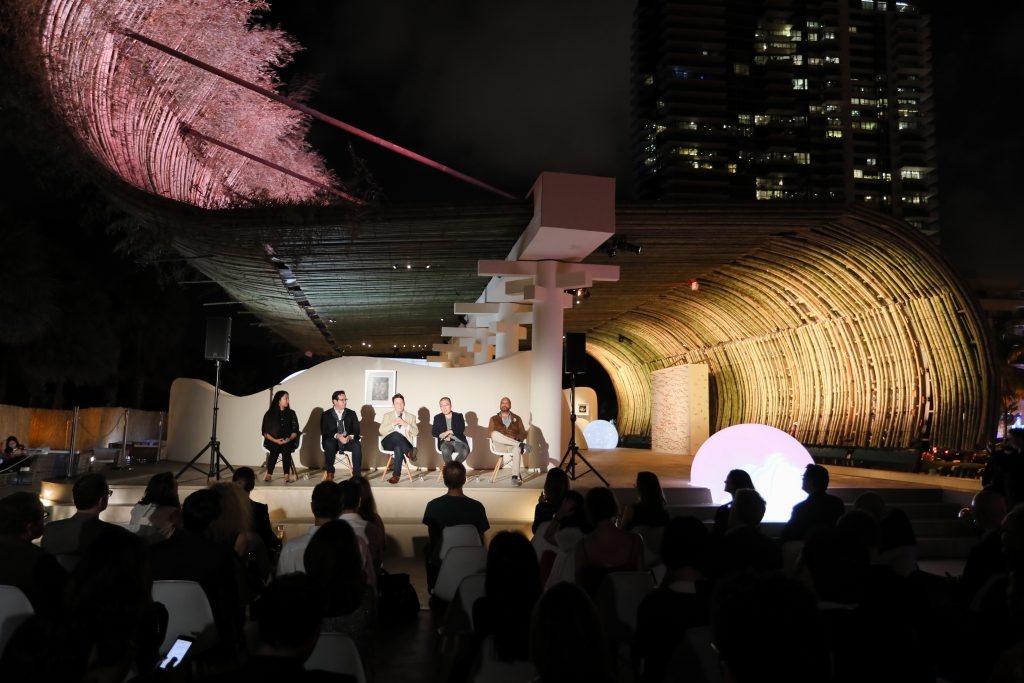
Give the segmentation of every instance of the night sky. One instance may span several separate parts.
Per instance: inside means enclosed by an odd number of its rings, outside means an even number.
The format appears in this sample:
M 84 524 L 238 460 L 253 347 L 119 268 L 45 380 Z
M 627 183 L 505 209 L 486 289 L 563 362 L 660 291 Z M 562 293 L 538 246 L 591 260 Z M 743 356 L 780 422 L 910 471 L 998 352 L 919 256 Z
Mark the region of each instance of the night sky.
M 281 73 L 289 91 L 316 108 L 522 197 L 540 172 L 547 170 L 615 176 L 620 199 L 629 199 L 629 62 L 633 2 L 608 0 L 387 2 L 279 1 L 262 20 L 285 29 L 307 48 Z M 31 290 L 31 306 L 51 305 L 60 311 L 30 351 L 13 335 L 0 335 L 0 402 L 27 405 L 31 394 L 36 404 L 124 405 L 157 409 L 165 406 L 169 381 L 178 375 L 213 379 L 211 364 L 202 359 L 205 317 L 241 309 L 201 306 L 226 297 L 215 285 L 174 285 L 173 266 L 115 251 L 124 234 L 109 226 L 132 221 L 113 210 L 89 181 L 60 168 L 64 152 L 38 131 L 26 131 L 23 96 L 16 83 L 0 89 L 0 151 L 17 178 L 0 189 L 6 283 L 48 282 Z M 968 3 L 923 3 L 932 12 L 943 250 L 965 276 L 1020 280 L 1015 236 L 1020 230 L 1017 199 L 1024 153 L 1014 102 L 1024 77 L 1024 60 L 1017 46 L 1024 27 L 1024 7 L 1015 2 L 986 3 L 984 13 Z M 387 202 L 486 199 L 487 193 L 316 122 L 309 139 L 343 180 L 352 170 L 349 145 L 368 165 Z M 56 339 L 86 334 L 94 347 L 118 346 L 118 371 L 104 382 L 83 376 L 58 393 L 52 385 L 43 393 L 28 391 L 22 367 Z M 224 374 L 224 388 L 235 393 L 257 392 L 310 361 L 241 317 L 235 319 L 233 357 Z M 131 378 L 132 351 L 157 338 L 167 340 L 157 369 L 132 360 L 150 379 L 142 389 Z M 176 312 L 173 320 L 141 313 L 117 320 L 117 290 L 129 284 L 141 305 Z M 80 296 L 83 286 L 107 295 Z M 80 233 L 53 243 L 75 225 Z M 4 324 L 17 315 L 0 310 Z M 49 356 L 65 352 L 55 345 Z

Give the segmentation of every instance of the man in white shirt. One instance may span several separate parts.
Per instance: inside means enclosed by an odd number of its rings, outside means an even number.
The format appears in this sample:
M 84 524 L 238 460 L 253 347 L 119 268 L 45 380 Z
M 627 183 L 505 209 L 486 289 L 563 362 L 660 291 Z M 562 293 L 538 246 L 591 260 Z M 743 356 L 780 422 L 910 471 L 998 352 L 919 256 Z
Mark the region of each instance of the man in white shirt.
M 330 481 L 323 481 L 314 487 L 311 499 L 311 508 L 314 518 L 314 523 L 307 533 L 288 541 L 282 548 L 277 567 L 277 576 L 295 572 L 305 572 L 303 557 L 307 546 L 317 528 L 330 521 L 338 519 L 341 508 L 340 503 L 341 492 L 337 483 Z

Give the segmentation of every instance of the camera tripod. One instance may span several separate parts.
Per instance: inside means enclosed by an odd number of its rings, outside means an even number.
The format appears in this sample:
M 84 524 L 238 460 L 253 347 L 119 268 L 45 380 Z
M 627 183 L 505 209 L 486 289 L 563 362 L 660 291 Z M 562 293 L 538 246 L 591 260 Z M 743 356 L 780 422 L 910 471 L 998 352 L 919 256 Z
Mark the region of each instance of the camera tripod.
M 571 372 L 570 377 L 570 434 L 567 448 L 559 464 L 559 468 L 565 470 L 569 479 L 573 481 L 592 471 L 606 486 L 611 486 L 601 474 L 581 453 L 577 445 L 575 437 L 575 427 L 577 417 L 575 411 L 575 380 L 576 372 Z M 588 469 L 578 474 L 576 470 L 576 458 L 583 462 Z
M 216 369 L 215 389 L 212 413 L 212 430 L 209 443 L 202 449 L 185 465 L 178 471 L 174 478 L 178 479 L 189 468 L 205 474 L 208 480 L 212 478 L 220 479 L 220 474 L 226 468 L 233 473 L 234 469 L 230 463 L 222 454 L 220 450 L 220 443 L 217 439 L 217 419 L 219 407 L 220 377 L 221 359 L 215 359 Z M 196 465 L 197 460 L 208 451 L 210 452 L 208 469 L 205 471 Z

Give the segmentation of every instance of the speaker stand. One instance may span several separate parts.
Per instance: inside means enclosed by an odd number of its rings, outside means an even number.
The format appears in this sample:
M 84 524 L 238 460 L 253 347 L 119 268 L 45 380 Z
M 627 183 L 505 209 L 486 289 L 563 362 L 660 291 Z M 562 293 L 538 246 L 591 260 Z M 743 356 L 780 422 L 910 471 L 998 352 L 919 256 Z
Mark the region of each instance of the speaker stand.
M 565 470 L 569 479 L 573 481 L 591 472 L 597 476 L 605 486 L 610 487 L 609 483 L 593 465 L 587 461 L 578 448 L 575 438 L 575 426 L 577 417 L 575 411 L 575 372 L 571 372 L 570 397 L 570 434 L 567 448 L 559 464 L 559 468 Z M 576 459 L 581 460 L 588 469 L 578 474 L 576 470 Z
M 201 450 L 184 466 L 174 475 L 177 480 L 183 473 L 190 468 L 206 475 L 207 481 L 214 477 L 219 481 L 221 472 L 226 468 L 233 473 L 234 469 L 230 463 L 222 454 L 220 450 L 220 444 L 217 438 L 217 420 L 219 408 L 220 376 L 221 359 L 215 359 L 216 369 L 215 389 L 212 414 L 212 431 L 209 443 Z M 210 452 L 208 469 L 204 471 L 195 464 L 208 450 Z M 223 460 L 224 466 L 220 465 Z

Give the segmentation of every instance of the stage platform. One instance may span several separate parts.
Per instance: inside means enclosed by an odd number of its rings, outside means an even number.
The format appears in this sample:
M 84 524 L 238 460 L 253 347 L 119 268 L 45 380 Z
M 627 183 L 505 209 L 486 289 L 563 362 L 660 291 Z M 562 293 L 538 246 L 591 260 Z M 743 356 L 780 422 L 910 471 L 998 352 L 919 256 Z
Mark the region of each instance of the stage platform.
M 941 557 L 960 557 L 967 539 L 955 515 L 981 487 L 977 480 L 831 466 L 831 491 L 849 503 L 863 490 L 879 490 L 891 503 L 909 509 L 923 539 L 936 537 L 929 555 Z M 584 450 L 584 455 L 615 491 L 621 505 L 636 499 L 633 487 L 637 471 L 648 470 L 658 474 L 673 514 L 692 514 L 708 520 L 714 509 L 709 489 L 689 486 L 691 457 L 639 449 L 620 448 Z M 392 552 L 402 558 L 416 555 L 427 538 L 421 520 L 426 502 L 446 491 L 435 470 L 415 471 L 411 483 L 404 473 L 400 484 L 390 485 L 379 470 L 363 472 L 370 480 L 379 511 L 387 526 Z M 492 484 L 491 470 L 471 469 L 464 492 L 484 504 L 494 532 L 504 529 L 519 529 L 528 533 L 545 477 L 544 473 L 525 473 L 523 487 L 511 486 L 511 469 L 504 468 Z M 306 532 L 312 521 L 309 502 L 312 488 L 322 480 L 322 470 L 299 471 L 299 480 L 285 485 L 280 467 L 271 483 L 258 482 L 252 498 L 270 506 L 272 521 L 288 537 Z M 179 470 L 185 463 L 163 461 L 135 466 L 129 470 L 103 469 L 114 493 L 103 518 L 113 522 L 126 523 L 131 507 L 142 497 L 147 480 L 158 472 Z M 69 486 L 63 481 L 45 480 L 41 487 L 41 496 L 52 506 L 51 519 L 60 519 L 73 513 Z M 189 468 L 179 479 L 179 495 L 182 500 L 190 493 L 208 484 L 205 474 Z M 602 484 L 597 475 L 578 462 L 577 476 L 572 488 L 581 490 Z M 230 471 L 223 470 L 221 477 L 230 480 Z M 348 474 L 339 468 L 337 475 L 341 479 Z M 766 531 L 772 532 L 777 525 L 766 525 Z

